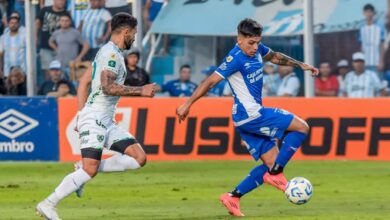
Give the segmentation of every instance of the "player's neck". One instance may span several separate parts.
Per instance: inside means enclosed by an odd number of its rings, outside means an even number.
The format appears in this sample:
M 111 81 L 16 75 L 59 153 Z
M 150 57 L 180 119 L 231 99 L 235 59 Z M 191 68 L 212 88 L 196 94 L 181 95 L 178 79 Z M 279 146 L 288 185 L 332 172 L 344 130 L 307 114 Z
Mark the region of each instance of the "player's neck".
M 120 37 L 116 35 L 112 35 L 111 40 L 120 50 L 123 50 L 125 47 L 124 42 L 121 38 L 120 40 Z

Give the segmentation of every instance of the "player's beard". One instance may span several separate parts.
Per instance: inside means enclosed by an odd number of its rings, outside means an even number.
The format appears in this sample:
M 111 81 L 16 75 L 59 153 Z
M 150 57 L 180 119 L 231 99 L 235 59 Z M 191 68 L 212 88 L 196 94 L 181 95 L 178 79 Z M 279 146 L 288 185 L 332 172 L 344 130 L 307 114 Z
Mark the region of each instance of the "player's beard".
M 127 50 L 131 49 L 132 45 L 134 41 L 134 39 L 132 38 L 128 39 L 125 39 L 125 50 Z

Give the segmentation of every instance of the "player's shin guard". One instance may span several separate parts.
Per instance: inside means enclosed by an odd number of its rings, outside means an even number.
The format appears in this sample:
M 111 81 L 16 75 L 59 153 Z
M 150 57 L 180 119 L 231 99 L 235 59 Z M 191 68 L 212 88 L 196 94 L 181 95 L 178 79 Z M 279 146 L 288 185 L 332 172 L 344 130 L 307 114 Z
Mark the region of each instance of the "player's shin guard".
M 282 143 L 282 146 L 278 155 L 275 162 L 274 166 L 271 168 L 270 173 L 273 174 L 277 174 L 283 172 L 283 168 L 285 167 L 288 162 L 293 156 L 298 149 L 303 143 L 307 136 L 308 135 L 300 132 L 298 132 L 294 131 L 287 134 Z
M 259 186 L 263 184 L 263 175 L 267 172 L 268 168 L 265 164 L 262 164 L 262 165 L 255 167 L 249 174 L 236 188 L 236 189 L 231 192 L 231 195 L 235 197 L 240 197 L 251 191 Z
M 46 199 L 55 206 L 60 201 L 69 195 L 74 192 L 81 186 L 90 180 L 91 178 L 83 169 L 79 169 L 74 172 L 66 176 L 51 195 Z
M 101 161 L 99 168 L 99 172 L 119 172 L 131 169 L 132 170 L 137 169 L 141 167 L 140 165 L 134 158 L 124 154 L 118 154 L 106 159 Z

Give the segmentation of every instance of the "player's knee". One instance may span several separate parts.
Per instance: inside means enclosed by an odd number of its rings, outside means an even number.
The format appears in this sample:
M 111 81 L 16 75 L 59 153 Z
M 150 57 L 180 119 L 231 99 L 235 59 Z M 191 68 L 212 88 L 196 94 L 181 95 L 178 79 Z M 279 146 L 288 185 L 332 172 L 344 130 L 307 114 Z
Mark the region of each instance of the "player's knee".
M 92 178 L 97 175 L 98 171 L 99 170 L 95 167 L 88 166 L 81 168 Z
M 301 132 L 305 134 L 308 134 L 310 129 L 310 128 L 307 122 L 303 120 L 302 120 L 300 131 Z
M 142 155 L 138 155 L 137 158 L 135 158 L 137 162 L 138 162 L 141 167 L 145 166 L 147 161 L 147 159 L 146 154 L 140 154 Z

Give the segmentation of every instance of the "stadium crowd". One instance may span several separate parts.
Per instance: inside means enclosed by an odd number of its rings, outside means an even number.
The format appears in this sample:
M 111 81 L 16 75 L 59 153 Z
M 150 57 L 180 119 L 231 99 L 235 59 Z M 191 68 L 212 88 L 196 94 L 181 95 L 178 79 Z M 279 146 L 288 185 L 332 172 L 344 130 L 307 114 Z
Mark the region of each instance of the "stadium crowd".
M 42 82 L 39 88 L 38 95 L 61 97 L 70 97 L 76 95 L 78 80 L 89 66 L 101 46 L 110 39 L 110 21 L 114 13 L 123 12 L 131 13 L 131 4 L 126 0 L 40 0 L 35 23 L 37 44 L 39 58 L 38 67 L 38 80 Z M 375 22 L 375 9 L 373 5 L 368 4 L 361 10 L 366 23 L 359 29 L 359 41 L 361 45 L 361 51 L 357 51 L 344 59 L 340 59 L 336 66 L 332 66 L 330 62 L 324 60 L 319 63 L 320 76 L 315 79 L 315 95 L 332 97 L 370 97 L 385 96 L 389 95 L 390 79 L 390 14 L 388 13 L 385 21 Z M 24 0 L 0 1 L 0 15 L 2 19 L 0 27 L 0 95 L 26 95 L 26 40 L 25 29 Z M 301 89 L 301 82 L 293 68 L 266 63 L 264 67 L 264 85 L 263 92 L 264 96 L 281 96 L 288 97 L 299 96 Z M 184 96 L 190 96 L 197 86 L 191 79 L 191 66 L 186 64 L 180 67 L 178 79 L 167 82 L 160 86 L 160 91 L 173 97 Z M 142 68 L 137 65 L 142 55 L 136 48 L 125 53 L 125 61 L 128 73 L 125 85 L 140 86 L 150 83 L 150 75 Z M 149 28 L 166 0 L 145 0 L 143 4 L 145 28 Z M 221 82 L 207 95 L 212 96 L 231 96 L 227 82 Z M 207 76 L 215 70 L 216 66 L 210 66 L 201 72 Z

